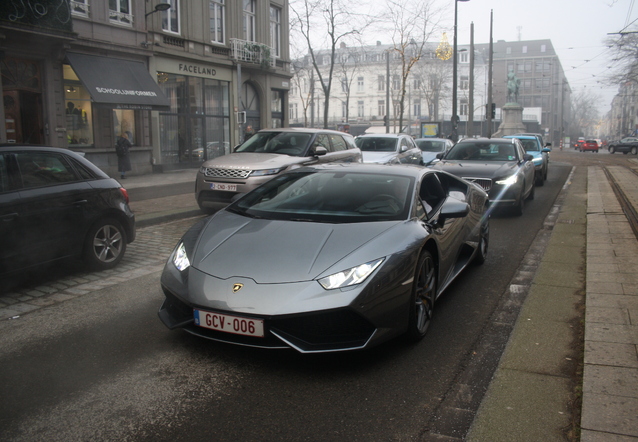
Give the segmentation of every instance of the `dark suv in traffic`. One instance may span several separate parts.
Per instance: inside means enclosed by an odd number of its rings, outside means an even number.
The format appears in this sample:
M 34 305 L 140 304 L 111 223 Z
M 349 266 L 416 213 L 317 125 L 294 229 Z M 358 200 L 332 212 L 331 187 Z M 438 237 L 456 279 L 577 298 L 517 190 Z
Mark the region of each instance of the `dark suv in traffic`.
M 66 149 L 34 146 L 6 145 L 0 147 L 0 276 L 37 265 L 71 257 L 80 257 L 88 267 L 99 270 L 111 268 L 118 264 L 124 255 L 127 244 L 136 239 L 135 218 L 128 204 L 128 194 L 121 185 L 79 154 Z

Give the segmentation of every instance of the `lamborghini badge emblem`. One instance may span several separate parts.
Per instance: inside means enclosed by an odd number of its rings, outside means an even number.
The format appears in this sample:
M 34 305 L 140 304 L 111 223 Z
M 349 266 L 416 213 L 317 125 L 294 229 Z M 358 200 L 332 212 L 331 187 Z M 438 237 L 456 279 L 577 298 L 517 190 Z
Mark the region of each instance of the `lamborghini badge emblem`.
M 239 283 L 237 283 L 233 285 L 232 292 L 235 293 L 242 289 L 243 288 L 243 284 Z

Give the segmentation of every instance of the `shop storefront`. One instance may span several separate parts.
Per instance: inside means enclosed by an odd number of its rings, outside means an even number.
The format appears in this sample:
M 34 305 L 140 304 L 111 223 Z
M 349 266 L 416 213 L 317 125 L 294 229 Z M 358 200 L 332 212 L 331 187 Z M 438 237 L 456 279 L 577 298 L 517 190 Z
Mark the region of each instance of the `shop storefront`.
M 156 58 L 154 62 L 159 86 L 169 101 L 170 109 L 159 112 L 159 131 L 160 147 L 159 157 L 163 169 L 187 167 L 198 167 L 203 161 L 230 153 L 231 145 L 231 86 L 232 74 L 230 69 L 223 67 L 214 67 L 209 64 L 199 65 L 184 61 Z
M 133 173 L 147 173 L 151 171 L 153 142 L 150 132 L 150 112 L 168 109 L 169 102 L 151 76 L 145 64 L 141 62 L 75 53 L 67 53 L 63 70 L 65 105 L 66 133 L 69 149 L 84 151 L 88 158 L 108 173 L 115 173 L 116 158 L 114 152 L 116 139 L 125 133 L 134 146 L 131 151 L 133 167 Z

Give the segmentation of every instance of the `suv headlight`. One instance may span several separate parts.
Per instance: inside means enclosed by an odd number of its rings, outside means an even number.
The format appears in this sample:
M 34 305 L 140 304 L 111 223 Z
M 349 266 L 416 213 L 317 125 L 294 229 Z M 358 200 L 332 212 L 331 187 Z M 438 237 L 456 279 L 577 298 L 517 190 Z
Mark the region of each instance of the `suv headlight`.
M 340 272 L 325 277 L 318 280 L 322 287 L 327 290 L 346 287 L 364 282 L 367 277 L 384 261 L 384 258 L 380 258 Z
M 250 174 L 251 177 L 262 176 L 275 175 L 279 173 L 286 168 L 272 168 L 274 169 L 253 170 Z

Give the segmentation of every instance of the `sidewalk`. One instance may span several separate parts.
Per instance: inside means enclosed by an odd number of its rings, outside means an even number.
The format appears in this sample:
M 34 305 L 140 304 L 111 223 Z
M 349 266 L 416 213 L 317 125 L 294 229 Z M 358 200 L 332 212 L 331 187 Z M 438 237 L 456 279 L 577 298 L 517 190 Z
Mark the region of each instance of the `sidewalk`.
M 541 233 L 550 231 L 549 241 L 541 255 L 533 246 L 522 264 L 521 273 L 535 271 L 531 285 L 522 287 L 514 280 L 509 290 L 525 290 L 527 295 L 504 353 L 465 440 L 486 442 L 507 441 L 552 441 L 577 440 L 577 435 L 567 433 L 571 425 L 573 407 L 582 402 L 580 441 L 588 442 L 609 441 L 638 441 L 638 271 L 638 243 L 602 169 L 592 166 L 575 168 L 563 189 Z M 130 205 L 140 226 L 201 214 L 192 191 L 186 194 L 137 200 L 132 196 Z M 122 183 L 134 196 L 137 189 L 194 182 L 196 169 L 122 179 Z M 622 167 L 609 167 L 610 171 L 634 207 L 638 208 L 638 176 Z M 584 355 L 583 386 L 574 385 L 575 373 Z M 573 321 L 582 317 L 585 309 L 584 336 L 573 336 L 581 326 Z M 629 164 L 638 171 L 638 160 L 632 159 Z

